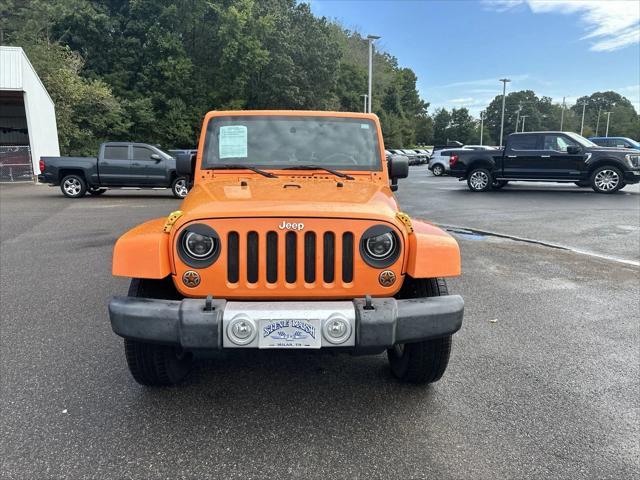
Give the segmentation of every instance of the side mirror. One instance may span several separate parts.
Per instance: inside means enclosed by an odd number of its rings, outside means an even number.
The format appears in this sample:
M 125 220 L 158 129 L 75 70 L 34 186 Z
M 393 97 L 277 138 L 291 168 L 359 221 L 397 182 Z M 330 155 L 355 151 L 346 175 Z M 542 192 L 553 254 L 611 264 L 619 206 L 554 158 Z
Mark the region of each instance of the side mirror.
M 195 169 L 195 162 L 196 156 L 193 154 L 185 153 L 181 153 L 176 155 L 176 172 L 177 176 L 182 177 L 186 177 L 190 185 L 193 181 L 193 177 Z
M 391 179 L 391 190 L 396 192 L 398 188 L 397 183 L 398 178 L 404 178 L 408 177 L 409 171 L 409 162 L 408 157 L 401 155 L 392 155 L 387 162 L 389 176 Z
M 573 155 L 581 153 L 581 148 L 577 146 L 571 145 L 569 146 L 567 146 L 567 153 L 571 155 Z
M 162 158 L 159 154 L 155 153 L 154 153 L 150 155 L 150 158 L 154 160 L 158 161 L 162 160 Z

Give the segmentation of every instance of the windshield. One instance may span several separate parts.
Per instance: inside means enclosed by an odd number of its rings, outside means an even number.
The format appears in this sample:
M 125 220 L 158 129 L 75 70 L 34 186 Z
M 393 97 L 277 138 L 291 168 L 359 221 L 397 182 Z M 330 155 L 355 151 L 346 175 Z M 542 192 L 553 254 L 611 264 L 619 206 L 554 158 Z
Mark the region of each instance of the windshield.
M 231 116 L 229 117 L 215 117 L 208 123 L 202 162 L 202 169 L 214 168 L 218 165 L 250 165 L 260 168 L 283 169 L 297 166 L 312 165 L 339 170 L 381 170 L 381 163 L 376 125 L 369 119 L 332 117 L 296 116 Z
M 565 134 L 583 146 L 588 147 L 598 147 L 598 145 L 578 134 L 571 132 L 565 132 Z

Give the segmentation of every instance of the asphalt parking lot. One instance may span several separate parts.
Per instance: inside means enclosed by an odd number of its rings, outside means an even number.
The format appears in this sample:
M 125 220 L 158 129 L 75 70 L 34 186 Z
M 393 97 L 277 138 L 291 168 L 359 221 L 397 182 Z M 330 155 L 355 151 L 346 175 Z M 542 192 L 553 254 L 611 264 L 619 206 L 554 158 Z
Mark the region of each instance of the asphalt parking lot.
M 465 322 L 455 339 L 450 365 L 442 381 L 426 389 L 408 386 L 392 381 L 385 358 L 286 352 L 245 352 L 222 355 L 200 366 L 185 386 L 148 390 L 135 383 L 127 371 L 121 340 L 111 332 L 106 307 L 109 295 L 126 293 L 128 281 L 110 276 L 112 246 L 120 234 L 145 220 L 166 215 L 180 204 L 165 191 L 117 191 L 78 200 L 63 199 L 58 189 L 28 185 L 0 185 L 0 355 L 0 473 L 3 478 L 361 478 L 516 479 L 520 478 L 617 479 L 637 477 L 640 467 L 640 353 L 639 330 L 640 288 L 640 191 L 636 185 L 610 197 L 572 186 L 533 184 L 512 185 L 500 191 L 474 195 L 455 179 L 430 177 L 424 167 L 412 167 L 410 178 L 400 182 L 399 200 L 408 214 L 457 227 L 463 258 L 463 277 L 449 281 L 450 290 L 465 296 Z M 551 246 L 479 233 L 478 230 L 556 245 Z

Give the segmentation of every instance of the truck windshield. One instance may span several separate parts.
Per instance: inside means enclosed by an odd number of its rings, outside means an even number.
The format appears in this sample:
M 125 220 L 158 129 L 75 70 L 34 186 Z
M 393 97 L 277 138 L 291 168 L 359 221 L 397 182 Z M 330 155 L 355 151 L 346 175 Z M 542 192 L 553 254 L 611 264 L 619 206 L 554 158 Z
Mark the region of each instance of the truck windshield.
M 381 163 L 376 125 L 369 119 L 309 116 L 263 116 L 241 116 L 215 117 L 208 123 L 202 162 L 202 169 L 215 168 L 220 165 L 249 165 L 263 169 L 288 169 L 292 167 L 316 165 L 320 167 L 338 170 L 352 170 L 381 171 Z
M 578 134 L 571 132 L 565 132 L 568 136 L 577 142 L 581 145 L 587 147 L 598 147 L 598 145 Z

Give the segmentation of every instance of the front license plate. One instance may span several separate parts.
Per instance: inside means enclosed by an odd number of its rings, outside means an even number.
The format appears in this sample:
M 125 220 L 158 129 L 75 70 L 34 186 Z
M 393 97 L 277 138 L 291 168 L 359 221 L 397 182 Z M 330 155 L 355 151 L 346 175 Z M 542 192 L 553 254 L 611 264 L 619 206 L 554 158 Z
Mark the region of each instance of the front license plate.
M 321 321 L 317 319 L 307 320 L 270 320 L 260 319 L 259 348 L 264 349 L 272 348 L 291 349 L 317 349 L 321 348 Z

